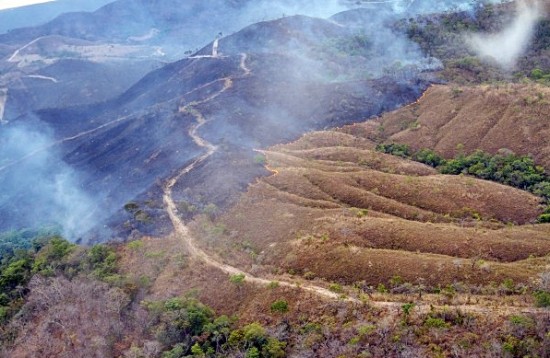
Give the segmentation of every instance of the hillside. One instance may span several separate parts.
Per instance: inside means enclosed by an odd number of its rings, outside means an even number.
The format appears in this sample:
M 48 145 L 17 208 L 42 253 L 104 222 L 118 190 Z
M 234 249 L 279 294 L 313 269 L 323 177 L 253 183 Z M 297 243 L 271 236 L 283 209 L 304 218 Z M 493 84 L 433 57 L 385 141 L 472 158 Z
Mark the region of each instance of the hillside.
M 223 214 L 215 225 L 220 225 L 231 235 L 216 239 L 210 249 L 221 253 L 234 246 L 245 245 L 259 256 L 253 261 L 247 260 L 249 265 L 266 265 L 269 271 L 278 269 L 349 283 L 365 280 L 374 286 L 398 274 L 410 283 L 419 280 L 430 285 L 446 285 L 457 281 L 474 284 L 503 281 L 506 277 L 527 284 L 536 274 L 536 267 L 530 267 L 528 258 L 547 256 L 549 249 L 549 226 L 532 224 L 543 210 L 539 198 L 520 190 L 471 177 L 442 175 L 429 166 L 374 151 L 376 140 L 389 140 L 421 148 L 432 148 L 448 156 L 453 155 L 459 143 L 462 151 L 469 152 L 479 148 L 495 153 L 504 145 L 523 154 L 529 154 L 521 148 L 537 149 L 534 157 L 545 158 L 547 118 L 542 115 L 535 117 L 534 113 L 549 113 L 545 102 L 526 104 L 522 99 L 537 90 L 547 91 L 537 86 L 514 86 L 501 88 L 493 86 L 467 88 L 457 96 L 450 86 L 433 86 L 417 103 L 383 116 L 379 119 L 330 131 L 309 134 L 294 143 L 274 147 L 265 151 L 268 168 L 275 173 L 253 185 L 235 207 Z M 476 272 L 475 260 L 485 260 L 490 270 Z M 511 87 L 516 98 L 517 102 L 510 101 Z M 446 125 L 433 125 L 435 118 Z M 351 261 L 346 260 L 350 254 L 358 258 Z M 228 242 L 221 249 L 218 242 Z M 527 128 L 537 134 L 530 136 Z M 509 228 L 505 223 L 516 224 Z M 449 112 L 449 117 L 440 116 Z
M 385 140 L 408 144 L 415 149 L 432 148 L 446 157 L 453 157 L 460 151 L 471 153 L 477 148 L 494 154 L 501 149 L 508 149 L 518 154 L 531 154 L 537 163 L 550 170 L 550 144 L 547 139 L 550 134 L 550 124 L 547 117 L 550 112 L 550 90 L 548 86 L 538 85 L 506 84 L 476 86 L 432 86 L 418 102 L 402 109 L 385 115 L 369 124 L 345 128 L 346 133 L 360 135 L 376 141 Z
M 293 357 L 550 357 L 550 86 L 550 72 L 546 66 L 547 18 L 532 24 L 534 36 L 514 68 L 506 68 L 464 46 L 465 31 L 500 30 L 522 10 L 513 3 L 498 5 L 454 0 L 387 2 L 360 1 L 333 3 L 238 0 L 206 2 L 118 0 L 92 13 L 67 13 L 44 25 L 0 34 L 0 50 L 6 53 L 0 69 L 0 147 L 0 358 L 59 357 L 181 358 L 186 357 L 272 358 Z M 309 16 L 287 14 L 301 11 L 307 3 Z M 188 50 L 188 39 L 201 48 Z
M 302 132 L 355 122 L 358 117 L 369 117 L 413 101 L 429 86 L 432 70 L 439 68 L 437 61 L 430 61 L 406 42 L 398 46 L 401 52 L 387 53 L 382 43 L 364 45 L 365 38 L 356 28 L 343 26 L 327 20 L 303 16 L 290 16 L 276 20 L 256 23 L 218 41 L 219 56 L 213 56 L 213 44 L 209 44 L 192 56 L 167 65 L 148 74 L 122 94 L 102 103 L 83 106 L 43 109 L 19 120 L 30 121 L 36 117 L 53 131 L 55 150 L 59 150 L 63 161 L 80 174 L 80 183 L 87 193 L 96 193 L 94 220 L 107 224 L 113 230 L 112 237 L 125 239 L 134 229 L 146 234 L 168 233 L 167 217 L 159 200 L 159 183 L 174 171 L 198 155 L 197 147 L 186 133 L 197 119 L 196 113 L 200 113 L 206 120 L 200 131 L 205 138 L 222 149 L 176 184 L 177 201 L 185 201 L 201 212 L 208 207 L 223 208 L 231 204 L 253 179 L 266 171 L 254 159 L 253 149 L 297 138 Z M 24 191 L 13 190 L 5 205 L 0 205 L 6 219 L 4 229 L 27 225 L 37 220 L 34 214 L 30 218 L 14 213 L 13 202 L 28 203 Z M 11 167 L 8 163 L 9 170 L 15 170 L 5 179 L 9 185 L 18 172 L 27 170 L 25 166 Z M 102 225 L 96 225 L 90 239 L 105 240 Z M 123 208 L 134 201 L 143 215 L 137 217 Z M 388 72 L 398 58 L 405 58 L 410 64 Z

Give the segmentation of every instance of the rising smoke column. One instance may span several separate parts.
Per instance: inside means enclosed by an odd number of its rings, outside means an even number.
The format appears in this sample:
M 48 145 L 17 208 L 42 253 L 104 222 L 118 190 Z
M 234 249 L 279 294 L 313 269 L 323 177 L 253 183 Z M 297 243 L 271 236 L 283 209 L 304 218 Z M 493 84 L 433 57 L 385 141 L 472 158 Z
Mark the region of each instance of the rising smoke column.
M 513 21 L 505 28 L 501 32 L 493 34 L 474 34 L 467 37 L 466 41 L 469 46 L 478 56 L 495 62 L 505 69 L 512 69 L 515 65 L 518 59 L 526 50 L 533 36 L 537 24 L 543 15 L 542 7 L 539 1 L 520 1 L 516 3 L 516 15 Z

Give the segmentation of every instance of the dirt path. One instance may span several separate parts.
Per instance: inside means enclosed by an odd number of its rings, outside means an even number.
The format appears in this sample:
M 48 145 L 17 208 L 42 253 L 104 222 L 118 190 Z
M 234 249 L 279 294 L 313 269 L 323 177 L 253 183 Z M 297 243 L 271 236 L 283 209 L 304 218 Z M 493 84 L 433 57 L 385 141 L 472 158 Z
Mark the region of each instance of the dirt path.
M 26 78 L 38 79 L 50 81 L 54 83 L 59 83 L 59 81 L 55 78 L 46 76 L 38 75 L 27 75 Z
M 7 62 L 18 62 L 17 57 L 19 56 L 20 52 L 31 46 L 37 42 L 45 38 L 50 37 L 48 36 L 43 36 L 36 38 L 31 41 L 13 52 L 13 53 L 7 60 Z
M 189 129 L 188 134 L 198 146 L 205 149 L 205 153 L 200 156 L 189 165 L 180 170 L 175 176 L 168 180 L 164 187 L 163 200 L 170 219 L 174 227 L 175 232 L 182 240 L 190 255 L 191 256 L 199 259 L 209 265 L 217 268 L 230 275 L 244 275 L 247 282 L 262 285 L 268 285 L 276 280 L 280 286 L 291 287 L 299 287 L 304 290 L 332 299 L 339 299 L 340 295 L 322 287 L 310 285 L 303 285 L 298 282 L 292 282 L 258 277 L 232 266 L 221 262 L 208 254 L 197 245 L 188 228 L 177 214 L 177 208 L 172 195 L 173 188 L 179 180 L 216 152 L 217 147 L 198 135 L 198 131 L 207 121 L 204 117 L 195 107 L 213 100 L 233 86 L 233 78 L 227 77 L 223 79 L 224 85 L 221 90 L 203 100 L 197 102 L 193 102 L 180 108 L 180 112 L 193 115 L 197 122 Z M 243 77 L 250 75 L 252 71 L 246 66 L 247 57 L 246 53 L 241 55 L 240 67 L 243 72 Z M 360 301 L 353 298 L 344 298 L 349 301 L 358 302 Z

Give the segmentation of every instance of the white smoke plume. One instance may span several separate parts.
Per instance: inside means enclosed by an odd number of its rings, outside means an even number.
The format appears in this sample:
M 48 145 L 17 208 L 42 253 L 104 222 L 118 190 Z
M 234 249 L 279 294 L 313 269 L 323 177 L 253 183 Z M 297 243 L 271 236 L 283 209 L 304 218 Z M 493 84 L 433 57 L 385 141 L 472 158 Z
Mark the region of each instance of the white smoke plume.
M 3 214 L 0 218 L 0 227 L 16 229 L 25 228 L 37 228 L 54 225 L 59 226 L 64 237 L 72 241 L 79 239 L 95 225 L 98 219 L 98 207 L 93 197 L 82 189 L 82 175 L 73 169 L 62 160 L 60 151 L 48 146 L 54 139 L 52 132 L 46 126 L 36 123 L 30 123 L 1 127 L 0 136 L 0 210 Z M 28 155 L 28 160 L 17 162 L 17 160 Z
M 467 43 L 474 52 L 480 57 L 495 62 L 505 69 L 512 69 L 515 65 L 518 59 L 526 50 L 533 36 L 536 26 L 543 15 L 543 10 L 539 1 L 518 1 L 516 4 L 516 10 L 517 14 L 512 22 L 500 32 L 492 34 L 476 34 L 470 35 L 467 39 Z

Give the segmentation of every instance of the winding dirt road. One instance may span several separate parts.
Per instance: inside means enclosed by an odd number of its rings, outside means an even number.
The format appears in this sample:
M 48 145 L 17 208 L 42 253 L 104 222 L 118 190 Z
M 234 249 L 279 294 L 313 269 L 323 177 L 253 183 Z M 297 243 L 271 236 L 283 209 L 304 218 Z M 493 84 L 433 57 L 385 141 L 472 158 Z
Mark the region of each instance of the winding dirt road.
M 191 103 L 180 108 L 180 113 L 187 113 L 193 115 L 197 122 L 190 128 L 188 134 L 198 146 L 205 149 L 205 153 L 198 157 L 190 164 L 182 169 L 173 177 L 167 181 L 164 187 L 163 200 L 170 219 L 174 227 L 175 232 L 181 239 L 191 256 L 199 259 L 209 265 L 215 267 L 224 272 L 230 275 L 236 275 L 241 274 L 245 276 L 245 281 L 261 285 L 269 285 L 275 279 L 261 278 L 253 275 L 230 265 L 221 262 L 208 254 L 197 245 L 188 228 L 183 221 L 177 214 L 177 208 L 172 195 L 175 184 L 183 177 L 216 152 L 217 147 L 198 135 L 198 131 L 207 121 L 204 117 L 195 107 L 213 100 L 233 86 L 233 77 L 227 77 L 223 79 L 224 85 L 221 90 L 201 101 Z M 312 292 L 331 299 L 339 299 L 340 295 L 321 287 L 310 285 L 303 285 L 299 283 L 277 280 L 279 286 L 294 287 L 299 287 L 304 290 Z M 243 72 L 241 78 L 251 75 L 251 70 L 246 66 L 247 54 L 241 54 L 240 68 Z M 349 301 L 358 302 L 360 301 L 353 298 L 344 298 Z

